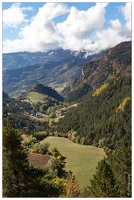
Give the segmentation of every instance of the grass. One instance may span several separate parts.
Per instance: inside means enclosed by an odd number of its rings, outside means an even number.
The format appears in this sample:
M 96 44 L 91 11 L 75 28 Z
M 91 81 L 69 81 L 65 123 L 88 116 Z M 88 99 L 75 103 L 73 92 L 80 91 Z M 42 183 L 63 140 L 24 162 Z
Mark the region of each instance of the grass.
M 37 92 L 28 92 L 26 96 L 27 99 L 31 99 L 29 100 L 33 102 L 33 103 L 42 102 L 42 103 L 46 101 L 44 99 L 45 97 L 46 96 Z
M 85 186 L 90 185 L 90 178 L 91 180 L 96 171 L 96 167 L 99 161 L 104 158 L 105 154 L 103 150 L 103 149 L 85 145 L 79 145 L 65 138 L 59 137 L 49 137 L 45 139 L 45 142 L 48 142 L 50 145 L 50 147 L 53 146 L 57 148 L 62 155 L 63 156 L 67 157 L 66 158 L 65 170 L 67 171 L 71 170 L 75 176 L 80 186 L 85 187 Z
M 59 93 L 67 86 L 67 82 L 63 82 L 65 83 L 55 84 L 54 83 L 53 88 Z
M 56 87 L 55 90 L 59 93 L 65 88 L 63 87 Z

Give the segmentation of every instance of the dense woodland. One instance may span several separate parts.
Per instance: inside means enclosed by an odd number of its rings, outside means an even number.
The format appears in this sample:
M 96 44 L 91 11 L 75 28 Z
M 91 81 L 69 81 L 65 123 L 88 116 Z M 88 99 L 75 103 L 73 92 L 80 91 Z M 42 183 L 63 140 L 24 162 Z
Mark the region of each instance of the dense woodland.
M 93 65 L 89 75 L 87 69 L 90 65 L 86 64 L 87 75 L 86 80 L 79 77 L 75 79 L 74 88 L 68 95 L 64 98 L 51 88 L 41 84 L 33 85 L 28 91 L 17 98 L 11 98 L 3 91 L 3 197 L 91 197 L 132 197 L 131 185 L 132 179 L 132 167 L 131 120 L 131 115 L 132 99 L 131 92 L 132 88 L 131 81 L 131 77 L 129 73 L 131 60 L 129 49 L 126 54 L 124 48 L 121 55 L 117 46 L 115 51 L 109 55 L 109 59 L 114 59 L 114 68 L 117 71 L 122 73 L 116 73 L 116 76 L 111 75 L 97 86 L 94 89 L 87 80 L 90 73 L 97 68 L 97 64 L 101 59 L 95 61 L 96 65 L 94 66 L 94 61 L 89 63 Z M 103 148 L 106 154 L 105 158 L 99 162 L 96 168 L 96 172 L 86 187 L 81 188 L 72 171 L 67 172 L 64 168 L 66 164 L 64 155 L 61 154 L 58 149 L 54 147 L 50 148 L 48 143 L 40 143 L 46 136 L 51 136 L 64 137 L 80 145 L 91 145 L 99 148 Z M 49 156 L 50 158 L 47 164 L 44 168 L 31 164 L 28 159 L 29 152 L 32 152 Z M 35 92 L 36 96 L 43 95 L 40 102 L 34 102 L 26 96 L 31 92 Z M 118 67 L 118 64 L 126 70 L 124 74 Z M 23 134 L 27 137 L 27 141 L 23 141 Z M 116 56 L 118 59 L 116 64 L 115 61 Z M 128 64 L 129 69 L 125 68 Z M 105 61 L 102 57 L 102 63 Z
M 72 130 L 72 140 L 80 144 L 88 144 L 103 147 L 105 146 L 111 148 L 109 149 L 114 149 L 117 145 L 121 138 L 125 136 L 131 139 L 131 77 L 122 76 L 115 79 L 110 80 L 99 88 L 94 91 L 89 93 L 76 108 L 71 109 L 65 116 L 64 118 L 59 121 L 57 128 L 58 132 L 61 132 L 61 135 L 64 135 L 64 133 L 68 133 L 70 135 Z M 103 87 L 106 85 L 106 88 Z

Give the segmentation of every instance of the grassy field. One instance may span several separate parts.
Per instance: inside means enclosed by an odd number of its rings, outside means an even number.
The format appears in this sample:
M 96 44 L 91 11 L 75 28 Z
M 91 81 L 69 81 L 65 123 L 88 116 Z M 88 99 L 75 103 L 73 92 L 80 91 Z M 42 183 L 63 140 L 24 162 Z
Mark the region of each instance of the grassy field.
M 80 145 L 76 144 L 65 138 L 59 137 L 49 137 L 44 140 L 50 144 L 50 147 L 53 146 L 57 148 L 62 155 L 66 157 L 66 165 L 65 170 L 67 171 L 71 170 L 75 176 L 81 186 L 85 186 L 89 185 L 90 181 L 88 180 L 92 179 L 93 175 L 96 171 L 97 162 L 104 158 L 105 154 L 103 150 L 104 149 L 94 147 L 92 146 Z
M 67 82 L 63 82 L 65 83 L 55 84 L 57 83 L 51 84 L 52 89 L 53 88 L 59 93 L 67 86 Z
M 42 102 L 43 104 L 44 101 L 44 97 L 46 96 L 37 92 L 29 92 L 26 96 L 26 98 L 31 100 L 33 103 Z

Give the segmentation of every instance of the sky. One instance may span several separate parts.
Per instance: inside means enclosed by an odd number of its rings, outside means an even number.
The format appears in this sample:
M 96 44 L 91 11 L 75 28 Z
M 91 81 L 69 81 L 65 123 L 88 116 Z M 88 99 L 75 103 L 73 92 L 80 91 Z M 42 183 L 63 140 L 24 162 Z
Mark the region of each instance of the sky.
M 37 51 L 45 52 L 59 48 L 68 49 L 72 51 L 85 51 L 89 54 L 99 53 L 99 52 L 110 48 L 124 41 L 131 41 L 131 10 L 132 2 L 117 2 L 115 3 L 111 2 L 107 3 L 83 2 L 49 2 L 45 3 L 37 2 L 20 2 L 16 3 L 6 2 L 2 2 L 2 52 L 6 53 L 24 51 L 38 52 Z

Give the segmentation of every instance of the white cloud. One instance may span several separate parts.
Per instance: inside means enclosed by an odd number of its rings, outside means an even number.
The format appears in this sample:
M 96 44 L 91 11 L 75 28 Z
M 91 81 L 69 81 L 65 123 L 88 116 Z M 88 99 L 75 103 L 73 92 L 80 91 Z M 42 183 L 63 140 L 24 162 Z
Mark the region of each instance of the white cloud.
M 30 25 L 25 27 L 21 30 L 21 37 L 26 39 L 27 41 L 31 40 L 30 47 L 38 51 L 46 51 L 50 49 L 59 47 L 62 41 L 62 40 L 58 33 L 56 29 L 56 27 L 52 19 L 60 15 L 62 15 L 69 11 L 66 5 L 61 3 L 47 3 L 41 8 L 40 8 L 37 14 L 33 19 Z
M 126 21 L 126 25 L 122 26 L 121 22 L 118 19 L 114 20 L 110 20 L 107 24 L 108 28 L 105 27 L 105 17 L 106 7 L 109 3 L 96 3 L 96 5 L 95 6 L 90 8 L 86 11 L 78 11 L 76 8 L 72 7 L 70 11 L 70 15 L 68 16 L 67 20 L 61 23 L 57 24 L 58 29 L 60 33 L 64 36 L 64 46 L 62 47 L 67 48 L 73 50 L 84 50 L 88 51 L 88 54 L 98 53 L 103 50 L 110 48 L 123 41 L 130 40 L 131 40 L 131 27 L 129 26 L 131 21 L 131 4 L 127 2 L 125 6 L 121 8 L 122 13 L 124 16 Z M 90 36 L 94 31 L 94 39 Z
M 119 21 L 118 19 L 114 20 L 112 20 L 109 22 L 109 26 L 108 29 L 102 31 L 98 31 L 96 34 L 97 38 L 95 42 L 92 47 L 92 50 L 94 50 L 94 52 L 105 50 L 114 46 L 120 43 L 121 42 L 125 41 L 129 41 L 131 40 L 131 36 L 129 31 L 127 27 L 125 26 L 123 27 Z
M 11 41 L 13 40 L 7 40 L 3 41 L 3 53 L 10 52 L 26 51 L 24 50 L 27 49 L 27 42 L 26 44 L 24 39 L 20 40 L 21 39 L 17 39 L 15 40 Z
M 117 19 L 115 20 L 110 20 L 109 25 L 110 28 L 117 31 L 121 31 L 120 30 L 122 26 L 119 20 Z
M 131 28 L 131 8 L 132 4 L 130 3 L 126 3 L 126 4 L 123 8 L 123 5 L 120 9 L 122 13 L 123 14 L 126 21 L 126 25 L 130 30 Z
M 5 10 L 3 10 L 3 28 L 12 27 L 12 28 L 16 28 L 22 23 L 23 23 L 27 22 L 26 18 L 26 14 L 23 13 L 23 11 L 27 10 L 31 10 L 34 8 L 30 7 L 20 7 L 21 4 L 19 3 L 13 3 L 11 7 Z
M 68 12 L 68 6 L 62 3 L 46 3 L 43 7 L 39 9 L 38 13 L 32 19 L 31 23 L 28 25 L 23 27 L 20 32 L 19 35 L 21 39 L 20 40 L 12 40 L 14 41 L 5 40 L 3 43 L 3 51 L 9 51 L 11 45 L 11 50 L 16 48 L 19 52 L 19 48 L 29 51 L 45 51 L 56 48 L 60 46 L 62 41 L 62 38 L 60 37 L 53 20 L 57 16 L 65 14 L 67 12 Z M 17 45 L 17 41 L 18 41 L 19 45 Z M 9 43 L 9 48 L 8 46 Z M 25 41 L 25 45 L 24 43 Z
M 74 7 L 71 8 L 70 13 L 66 21 L 57 24 L 58 31 L 62 34 L 65 41 L 64 44 L 64 48 L 68 48 L 72 50 L 81 50 L 87 48 L 86 46 L 88 46 L 88 43 L 91 43 L 91 40 L 89 38 L 90 35 L 94 29 L 102 29 L 105 21 L 105 16 L 104 18 L 105 12 L 105 8 L 106 4 L 101 3 L 97 3 L 95 6 L 90 8 L 86 11 L 80 11 L 78 10 Z
M 78 51 L 82 50 L 86 50 L 90 54 L 94 53 L 98 53 L 102 50 L 105 50 L 112 47 L 121 42 L 127 40 L 131 40 L 131 3 L 126 3 L 125 6 L 120 8 L 120 10 L 123 15 L 127 23 L 123 26 L 118 19 L 106 22 L 105 16 L 107 3 L 97 3 L 86 11 L 80 11 L 74 7 L 68 8 L 66 4 L 62 3 L 46 3 L 43 7 L 39 9 L 38 13 L 33 17 L 31 23 L 22 27 L 21 27 L 19 35 L 20 39 L 12 40 L 5 40 L 3 43 L 3 52 L 24 51 L 46 51 L 60 47 L 67 49 Z M 55 24 L 53 19 L 61 15 L 63 15 L 68 12 L 68 16 L 65 21 Z M 25 16 L 23 16 L 23 21 L 25 20 Z M 21 19 L 17 21 L 20 23 Z

